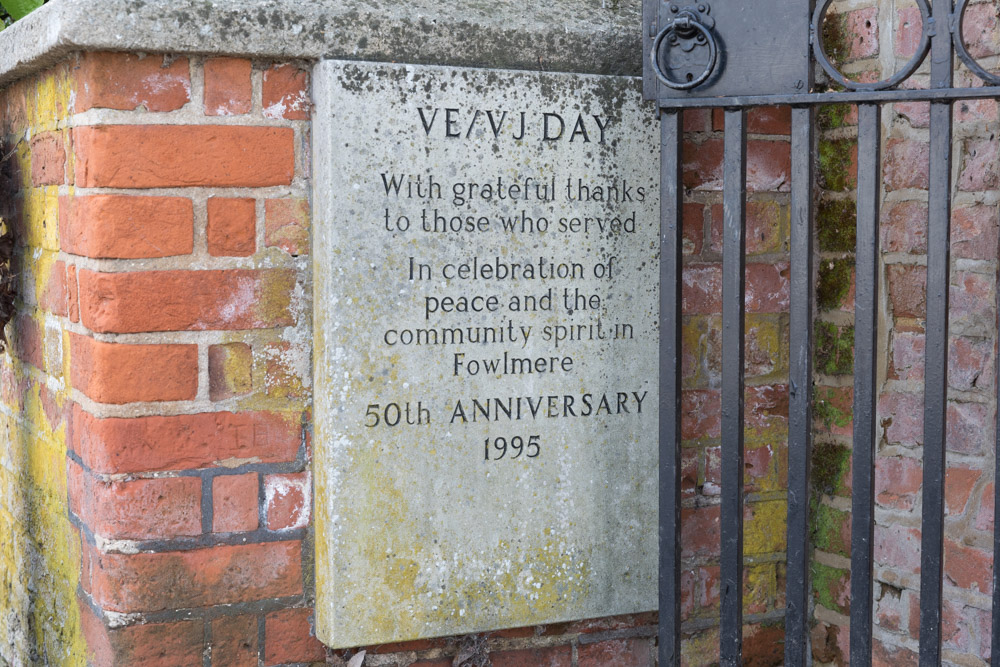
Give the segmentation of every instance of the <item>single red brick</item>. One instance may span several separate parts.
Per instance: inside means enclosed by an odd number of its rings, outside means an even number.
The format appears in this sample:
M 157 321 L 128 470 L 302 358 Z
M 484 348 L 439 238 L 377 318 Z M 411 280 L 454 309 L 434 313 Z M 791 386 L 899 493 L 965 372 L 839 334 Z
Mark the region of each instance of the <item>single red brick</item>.
M 892 305 L 893 316 L 918 319 L 925 317 L 925 298 L 926 268 L 921 266 L 903 265 L 888 265 L 887 270 L 889 298 Z
M 252 107 L 251 63 L 248 59 L 221 57 L 207 59 L 204 64 L 204 113 L 209 116 L 229 116 L 249 113 Z
M 991 337 L 996 324 L 994 276 L 970 271 L 956 270 L 952 272 L 949 294 L 950 306 L 950 322 L 955 329 L 962 328 L 967 335 L 973 335 L 984 338 Z
M 258 476 L 255 472 L 236 475 L 220 475 L 213 478 L 213 532 L 242 532 L 255 530 L 259 527 Z
M 688 558 L 717 555 L 720 551 L 720 507 L 716 505 L 686 509 L 682 510 L 682 549 L 684 558 Z
M 880 231 L 882 239 L 882 248 L 884 252 L 898 252 L 914 254 L 923 254 L 927 252 L 926 237 L 928 215 L 926 203 L 908 201 L 896 203 L 889 210 L 880 227 Z
M 886 191 L 910 188 L 927 189 L 929 181 L 929 146 L 927 142 L 904 139 L 890 139 L 886 144 L 885 151 L 886 155 L 883 165 L 883 174 L 884 184 Z
M 692 264 L 684 267 L 682 274 L 682 304 L 684 314 L 696 314 L 701 313 L 712 314 L 721 312 L 721 298 L 722 268 L 720 264 Z
M 285 269 L 235 269 L 210 271 L 167 271 L 100 273 L 87 270 L 79 270 L 81 314 L 84 325 L 94 331 L 123 333 L 155 331 L 271 328 L 295 324 L 295 318 L 291 311 L 291 294 L 295 284 L 295 272 Z
M 182 197 L 147 197 L 120 195 L 94 195 L 88 196 L 60 197 L 59 210 L 60 242 L 63 252 L 95 258 L 116 258 L 129 259 L 162 257 L 190 254 L 193 249 L 193 205 L 190 199 Z
M 84 550 L 90 550 L 90 578 L 81 582 L 97 603 L 108 611 L 135 612 L 230 604 L 302 594 L 302 558 L 301 541 L 237 545 L 222 545 L 186 551 L 130 554 L 102 553 L 85 543 Z
M 747 312 L 777 313 L 787 311 L 789 307 L 790 281 L 789 265 L 786 261 L 771 263 L 755 263 L 746 265 L 745 274 L 745 307 Z
M 879 505 L 893 509 L 910 510 L 914 505 L 922 483 L 922 466 L 918 460 L 907 457 L 877 457 L 876 462 L 875 487 L 877 501 Z
M 985 486 L 981 496 L 979 510 L 975 519 L 975 527 L 977 530 L 993 532 L 995 519 L 995 504 L 994 499 L 995 489 L 994 482 L 991 482 Z
M 681 429 L 684 440 L 696 440 L 704 438 L 716 438 L 721 436 L 721 396 L 719 390 L 684 390 L 682 394 Z
M 211 197 L 207 203 L 208 219 L 206 233 L 209 254 L 213 256 L 250 256 L 256 251 L 256 218 L 255 203 L 254 199 Z
M 979 454 L 993 447 L 993 424 L 986 405 L 981 403 L 955 402 L 949 402 L 947 413 L 947 424 L 946 441 L 948 450 L 968 454 Z
M 62 259 L 52 263 L 49 273 L 40 294 L 36 295 L 39 308 L 55 315 L 66 317 L 68 313 L 67 275 L 66 266 Z M 15 276 L 19 272 L 15 268 Z
M 782 227 L 782 219 L 787 217 L 778 203 L 770 201 L 761 202 L 751 201 L 746 206 L 745 234 L 747 255 L 780 252 L 785 250 L 786 239 Z M 720 255 L 723 251 L 723 205 L 717 204 L 711 206 L 711 250 Z
M 267 475 L 264 480 L 267 527 L 270 531 L 303 528 L 308 525 L 310 519 L 311 497 L 311 477 L 309 472 Z
M 70 372 L 72 385 L 93 400 L 105 403 L 125 403 L 145 401 L 170 401 L 194 399 L 197 393 L 198 377 L 198 357 L 197 344 L 164 344 L 136 345 L 101 342 L 85 336 L 70 332 Z
M 493 667 L 570 667 L 572 663 L 572 651 L 570 646 L 554 646 L 554 647 L 526 649 L 491 653 L 490 657 Z
M 92 532 L 106 539 L 165 539 L 181 536 L 192 536 L 201 534 L 201 479 L 194 477 L 143 479 L 119 482 L 102 482 L 80 469 L 80 473 L 71 476 L 70 496 L 77 498 L 75 510 Z M 71 460 L 70 469 L 79 468 Z
M 900 8 L 897 12 L 895 47 L 895 54 L 900 57 L 909 58 L 915 54 L 920 42 L 923 29 L 923 21 L 918 6 Z
M 286 64 L 275 66 L 264 71 L 263 78 L 262 93 L 263 115 L 269 118 L 284 118 L 292 120 L 308 120 L 311 107 L 308 90 L 308 73 L 293 65 Z
M 948 366 L 949 386 L 961 390 L 972 391 L 981 387 L 982 379 L 993 376 L 994 350 L 992 341 L 962 337 L 952 337 L 949 341 L 949 357 Z
M 637 638 L 610 640 L 592 644 L 581 645 L 578 649 L 578 667 L 605 667 L 611 665 L 623 667 L 652 667 L 652 663 L 650 640 Z
M 851 41 L 848 47 L 848 58 L 853 60 L 871 57 L 877 55 L 879 51 L 878 8 L 872 7 L 863 9 L 851 11 L 846 13 L 847 27 L 846 32 Z
M 40 325 L 35 319 L 28 315 L 22 313 L 15 316 L 13 326 L 13 336 L 10 342 L 13 353 L 20 360 L 41 370 L 45 370 L 43 337 Z
M 223 187 L 258 187 L 290 184 L 294 173 L 293 130 L 286 127 L 147 125 L 80 126 L 74 132 L 76 186 L 85 187 L 141 188 L 210 186 Z
M 130 473 L 143 471 L 176 470 L 245 463 L 274 463 L 294 460 L 301 441 L 301 417 L 296 413 L 254 412 L 237 413 L 217 412 L 186 415 L 98 419 L 74 404 L 69 438 L 73 449 L 92 470 L 107 474 Z
M 68 265 L 66 268 L 67 273 L 66 278 L 68 305 L 68 317 L 73 322 L 78 322 L 80 317 L 79 304 L 79 294 L 76 265 Z
M 891 334 L 891 346 L 892 354 L 889 375 L 892 379 L 909 380 L 919 380 L 923 378 L 924 370 L 924 361 L 925 339 L 923 334 L 906 331 L 895 330 Z
M 995 257 L 998 240 L 997 211 L 995 207 L 987 206 L 974 206 L 952 210 L 951 244 L 953 256 L 970 259 L 989 260 Z
M 963 514 L 975 484 L 982 475 L 982 470 L 964 467 L 949 467 L 946 472 L 945 487 L 945 493 L 946 515 L 959 515 Z
M 921 531 L 916 529 L 898 525 L 876 525 L 874 531 L 874 561 L 879 564 L 906 572 L 918 572 L 920 567 L 920 553 Z
M 981 593 L 990 593 L 992 589 L 992 550 L 986 550 L 964 545 L 949 539 L 945 539 L 944 550 L 944 571 L 945 581 L 960 588 L 977 591 Z
M 66 182 L 65 173 L 66 153 L 61 134 L 57 132 L 44 132 L 33 136 L 30 143 L 32 184 L 36 186 L 51 185 L 58 185 Z
M 88 664 L 104 667 L 127 667 L 133 665 L 140 665 L 152 667 L 202 667 L 204 658 L 204 628 L 202 620 L 195 620 L 166 623 L 140 624 L 109 628 L 94 613 L 87 603 L 78 598 L 81 626 L 86 643 Z
M 259 653 L 258 644 L 258 617 L 250 615 L 226 616 L 216 618 L 211 621 L 212 645 L 212 667 L 245 667 L 249 665 L 256 665 Z
M 993 190 L 1000 186 L 1000 168 L 997 163 L 1000 159 L 997 140 L 993 139 L 969 139 L 965 143 L 963 154 L 963 164 L 958 181 L 958 189 L 964 191 L 972 191 Z
M 878 403 L 878 413 L 884 416 L 883 423 L 885 427 L 884 436 L 889 444 L 914 445 L 923 441 L 923 420 L 922 395 L 896 392 L 887 392 L 880 395 Z
M 265 618 L 265 665 L 320 661 L 326 660 L 326 648 L 313 636 L 310 620 L 313 610 L 309 608 L 294 608 L 268 613 Z
M 160 55 L 143 57 L 129 53 L 86 52 L 81 55 L 77 75 L 78 82 L 75 101 L 75 111 L 80 112 L 93 108 L 106 108 L 124 110 L 133 110 L 143 106 L 149 111 L 174 111 L 184 106 L 190 99 L 190 72 L 187 58 L 172 59 Z
M 300 398 L 308 395 L 309 391 L 304 382 L 298 360 L 300 354 L 307 353 L 300 349 L 294 348 L 290 342 L 284 341 L 276 343 L 267 344 L 263 347 L 262 354 L 265 360 L 265 372 L 264 387 L 266 395 L 272 398 Z
M 209 374 L 209 388 L 210 400 L 219 401 L 248 394 L 252 391 L 252 350 L 249 344 L 235 342 L 209 346 L 208 354 Z
M 285 199 L 266 199 L 265 204 L 265 244 L 269 247 L 279 247 L 294 256 L 309 254 L 309 205 L 306 199 Z

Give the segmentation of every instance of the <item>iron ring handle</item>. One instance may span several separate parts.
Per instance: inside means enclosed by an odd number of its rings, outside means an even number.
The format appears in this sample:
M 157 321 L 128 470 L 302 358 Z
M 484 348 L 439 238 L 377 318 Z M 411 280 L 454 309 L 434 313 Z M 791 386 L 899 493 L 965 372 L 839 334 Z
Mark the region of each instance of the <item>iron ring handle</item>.
M 718 52 L 718 46 L 711 30 L 695 18 L 689 15 L 685 15 L 672 20 L 655 37 L 650 55 L 653 71 L 659 81 L 669 88 L 680 90 L 692 89 L 707 80 L 715 68 Z M 709 48 L 709 60 L 703 72 L 697 77 L 689 81 L 681 82 L 675 81 L 666 76 L 660 67 L 658 55 L 663 40 L 669 35 L 676 32 L 678 27 L 683 28 L 692 28 L 704 36 Z

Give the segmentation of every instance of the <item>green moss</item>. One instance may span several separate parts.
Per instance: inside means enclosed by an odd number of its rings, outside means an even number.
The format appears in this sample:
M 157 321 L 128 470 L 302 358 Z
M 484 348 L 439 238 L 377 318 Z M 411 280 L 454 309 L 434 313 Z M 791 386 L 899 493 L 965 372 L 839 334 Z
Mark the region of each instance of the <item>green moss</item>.
M 827 130 L 837 129 L 847 125 L 846 119 L 852 106 L 845 104 L 832 104 L 819 107 L 817 114 L 817 123 L 820 129 Z
M 850 173 L 854 149 L 856 145 L 856 139 L 828 139 L 819 141 L 818 148 L 818 170 L 820 186 L 825 189 L 835 191 L 846 191 L 854 185 Z
M 836 389 L 828 387 L 818 387 L 815 393 L 813 409 L 814 421 L 817 425 L 821 423 L 828 430 L 835 426 L 842 429 L 851 423 L 851 413 L 842 409 L 836 405 Z
M 817 306 L 820 311 L 828 311 L 837 309 L 843 302 L 849 292 L 854 261 L 850 259 L 839 259 L 823 262 L 820 267 L 817 288 Z
M 849 514 L 815 501 L 811 503 L 810 522 L 813 547 L 826 552 L 849 556 L 850 552 Z
M 848 200 L 836 200 L 819 202 L 816 213 L 816 218 L 819 247 L 821 251 L 836 252 L 853 252 L 856 245 L 856 207 L 855 202 Z
M 815 370 L 821 374 L 830 375 L 850 375 L 853 370 L 853 354 L 854 332 L 853 326 L 838 327 L 830 322 L 816 322 L 815 326 L 814 357 Z
M 829 443 L 816 443 L 813 448 L 812 455 L 812 473 L 811 478 L 813 491 L 817 494 L 836 495 L 846 491 L 843 481 L 849 469 L 850 463 L 850 450 L 845 446 Z
M 817 603 L 828 609 L 845 614 L 849 613 L 850 600 L 849 589 L 850 574 L 848 570 L 843 570 L 830 567 L 814 561 L 811 564 L 812 585 Z

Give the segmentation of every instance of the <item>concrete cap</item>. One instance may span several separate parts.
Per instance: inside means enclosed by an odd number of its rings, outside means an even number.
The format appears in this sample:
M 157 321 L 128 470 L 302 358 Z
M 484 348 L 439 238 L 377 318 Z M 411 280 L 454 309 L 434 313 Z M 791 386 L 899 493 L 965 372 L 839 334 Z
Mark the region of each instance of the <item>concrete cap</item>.
M 547 0 L 528 2 L 469 0 L 413 0 L 403 3 L 386 0 L 53 0 L 0 34 L 0 84 L 59 60 L 76 51 L 128 51 L 232 55 L 280 59 L 337 59 L 629 75 L 641 75 L 640 0 Z

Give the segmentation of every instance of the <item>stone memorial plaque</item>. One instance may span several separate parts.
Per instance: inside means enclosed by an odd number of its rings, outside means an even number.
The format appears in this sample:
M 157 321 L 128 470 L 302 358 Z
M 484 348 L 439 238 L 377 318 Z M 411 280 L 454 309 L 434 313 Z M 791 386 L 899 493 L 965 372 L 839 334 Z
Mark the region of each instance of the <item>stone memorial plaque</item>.
M 639 79 L 327 61 L 315 72 L 314 176 L 316 587 L 318 636 L 328 646 L 347 647 L 651 610 L 657 605 L 657 511 L 658 123 L 654 109 L 641 102 Z

